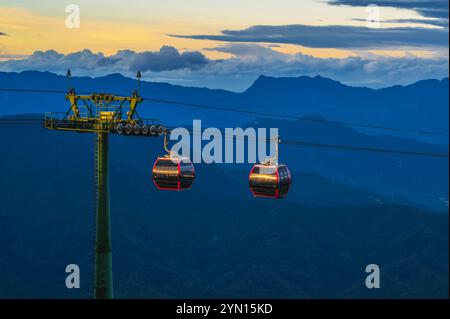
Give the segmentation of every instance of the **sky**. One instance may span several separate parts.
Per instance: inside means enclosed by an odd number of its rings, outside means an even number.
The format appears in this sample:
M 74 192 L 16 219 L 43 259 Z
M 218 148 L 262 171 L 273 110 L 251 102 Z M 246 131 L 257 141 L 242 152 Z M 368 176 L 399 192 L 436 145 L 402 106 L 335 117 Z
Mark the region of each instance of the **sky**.
M 132 77 L 140 69 L 144 79 L 191 86 L 201 86 L 239 91 L 245 90 L 259 75 L 282 76 L 323 75 L 354 86 L 382 87 L 397 84 L 407 84 L 426 78 L 442 78 L 448 76 L 448 0 L 189 0 L 150 0 L 74 0 L 70 1 L 52 0 L 0 0 L 0 71 L 44 70 L 62 74 L 70 67 L 73 75 L 100 76 L 117 72 Z

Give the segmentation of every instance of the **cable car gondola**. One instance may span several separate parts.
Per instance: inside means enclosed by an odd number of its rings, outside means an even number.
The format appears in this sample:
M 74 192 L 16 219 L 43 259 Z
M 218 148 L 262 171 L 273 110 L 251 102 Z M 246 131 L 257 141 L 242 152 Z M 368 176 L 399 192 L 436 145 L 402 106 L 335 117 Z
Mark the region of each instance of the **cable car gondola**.
M 168 154 L 167 155 L 158 157 L 153 166 L 152 175 L 153 181 L 156 187 L 161 190 L 168 190 L 179 191 L 187 189 L 190 189 L 195 178 L 195 171 L 192 163 L 189 158 L 180 156 L 170 151 L 167 147 L 167 133 L 165 131 L 164 146 Z
M 250 189 L 254 197 L 264 197 L 277 199 L 286 197 L 292 181 L 290 172 L 288 168 L 285 164 L 278 164 L 278 136 L 275 145 L 275 156 L 266 160 L 261 163 L 255 164 L 251 170 L 249 176 L 249 183 Z

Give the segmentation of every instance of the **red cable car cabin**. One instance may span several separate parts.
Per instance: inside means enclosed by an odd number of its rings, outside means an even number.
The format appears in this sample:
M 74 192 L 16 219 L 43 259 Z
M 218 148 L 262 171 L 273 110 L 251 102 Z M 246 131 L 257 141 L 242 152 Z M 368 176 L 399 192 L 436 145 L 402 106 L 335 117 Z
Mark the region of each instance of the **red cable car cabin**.
M 195 175 L 194 167 L 191 161 L 185 157 L 174 157 L 166 156 L 164 157 L 158 157 L 153 167 L 152 175 L 155 186 L 161 190 L 170 190 L 179 191 L 189 189 L 194 181 Z
M 255 164 L 252 169 L 249 175 L 249 183 L 250 189 L 254 197 L 283 198 L 287 196 L 291 183 L 291 175 L 289 170 L 286 165 L 282 164 L 278 165 L 272 164 Z

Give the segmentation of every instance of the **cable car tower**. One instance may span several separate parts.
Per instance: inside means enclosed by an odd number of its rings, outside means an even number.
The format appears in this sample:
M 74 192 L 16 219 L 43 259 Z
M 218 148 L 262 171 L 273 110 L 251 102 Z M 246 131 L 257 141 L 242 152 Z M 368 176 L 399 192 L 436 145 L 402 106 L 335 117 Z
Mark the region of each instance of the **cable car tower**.
M 71 74 L 69 69 L 67 73 L 68 85 L 68 91 L 66 98 L 70 103 L 70 108 L 64 113 L 45 113 L 44 127 L 51 130 L 72 131 L 83 133 L 92 133 L 96 134 L 94 155 L 95 159 L 96 222 L 94 276 L 94 297 L 100 299 L 108 299 L 113 297 L 112 259 L 111 244 L 109 187 L 108 172 L 108 142 L 109 134 L 120 134 L 130 136 L 160 136 L 167 130 L 159 124 L 159 120 L 140 118 L 136 111 L 137 107 L 143 100 L 139 93 L 141 73 L 137 72 L 138 91 L 134 90 L 130 96 L 120 96 L 103 93 L 94 93 L 87 95 L 78 95 L 70 85 Z
M 170 130 L 162 126 L 159 120 L 153 119 L 142 119 L 137 112 L 137 106 L 144 100 L 140 95 L 140 70 L 136 75 L 138 83 L 138 91 L 134 90 L 130 96 L 121 96 L 104 93 L 94 93 L 87 95 L 80 95 L 70 86 L 71 72 L 67 70 L 68 92 L 65 97 L 70 103 L 69 109 L 64 113 L 49 112 L 45 114 L 43 125 L 45 129 L 86 133 L 92 133 L 96 134 L 94 155 L 95 163 L 95 221 L 94 299 L 108 299 L 113 298 L 112 260 L 108 166 L 108 144 L 109 134 L 119 134 L 127 136 L 140 136 L 157 137 L 164 134 L 164 148 L 168 154 L 157 158 L 152 170 L 152 178 L 155 185 L 159 190 L 178 191 L 190 189 L 195 178 L 195 169 L 190 159 L 172 152 L 168 147 L 168 137 Z M 249 175 L 249 185 L 254 197 L 286 198 L 291 182 L 291 175 L 285 164 L 278 165 L 278 137 L 271 142 L 275 142 L 276 152 L 275 156 L 255 165 Z

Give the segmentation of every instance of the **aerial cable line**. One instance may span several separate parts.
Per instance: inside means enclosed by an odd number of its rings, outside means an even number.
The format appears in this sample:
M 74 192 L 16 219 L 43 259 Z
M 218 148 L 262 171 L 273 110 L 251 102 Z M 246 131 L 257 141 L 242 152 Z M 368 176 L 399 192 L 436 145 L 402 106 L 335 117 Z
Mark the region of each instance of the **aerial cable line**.
M 42 123 L 43 119 L 32 118 L 28 119 L 14 118 L 0 118 L 0 124 L 5 125 L 30 125 L 42 125 Z
M 344 150 L 351 151 L 370 152 L 377 153 L 386 153 L 406 155 L 410 155 L 432 157 L 447 158 L 450 156 L 445 153 L 437 153 L 408 150 L 389 149 L 383 148 L 370 147 L 356 146 L 337 144 L 318 143 L 312 142 L 289 140 L 281 140 L 279 144 L 284 144 L 288 145 L 309 147 L 324 148 Z M 0 118 L 0 124 L 21 125 L 41 125 L 43 118 Z M 263 138 L 259 137 L 258 140 L 270 141 L 270 138 Z M 192 128 L 185 128 L 190 132 L 196 134 Z M 230 136 L 225 135 L 226 138 Z
M 447 132 L 438 132 L 423 130 L 406 129 L 376 125 L 355 123 L 353 122 L 335 121 L 323 119 L 306 118 L 297 116 L 288 115 L 273 113 L 262 112 L 246 110 L 234 108 L 213 106 L 201 104 L 188 103 L 175 101 L 164 100 L 151 98 L 147 98 L 143 97 L 145 100 L 154 102 L 159 103 L 171 104 L 175 105 L 193 107 L 213 110 L 217 110 L 229 112 L 233 112 L 256 115 L 281 118 L 299 120 L 297 121 L 314 122 L 335 125 L 341 125 L 357 127 L 363 128 L 378 129 L 394 131 L 413 133 L 419 134 L 434 135 L 447 136 L 450 134 Z
M 337 144 L 318 143 L 295 140 L 280 140 L 280 144 L 309 147 L 323 148 L 343 150 L 352 151 L 369 152 L 376 153 L 385 153 L 405 155 L 410 155 L 430 157 L 449 158 L 449 154 L 443 153 L 438 153 L 404 150 L 370 147 L 356 146 Z M 43 119 L 22 119 L 18 120 L 13 118 L 11 119 L 0 119 L 0 124 L 21 125 L 41 125 Z M 264 137 L 258 137 L 257 139 L 269 142 L 272 139 Z M 191 133 L 198 135 L 192 128 L 184 128 Z M 238 138 L 234 136 L 229 136 L 225 135 L 225 138 Z
M 449 158 L 449 154 L 445 153 L 421 152 L 423 151 L 406 150 L 390 149 L 374 147 L 368 147 L 347 145 L 322 143 L 310 142 L 295 140 L 287 140 L 281 139 L 278 144 L 283 144 L 287 145 L 323 148 L 343 150 L 352 151 L 367 152 L 378 153 L 385 153 L 405 155 L 410 155 L 430 157 Z M 269 142 L 271 141 L 271 138 L 263 137 L 258 137 L 257 140 Z M 225 134 L 225 138 L 232 138 L 241 140 L 245 140 L 245 138 L 239 138 L 233 135 L 231 136 Z M 195 135 L 202 135 L 194 132 L 192 128 L 185 128 L 191 133 Z
M 334 149 L 365 152 L 386 153 L 408 155 L 424 156 L 431 157 L 448 158 L 450 154 L 442 153 L 437 153 L 405 150 L 391 149 L 371 147 L 355 146 L 338 144 L 320 143 L 310 142 L 295 140 L 281 140 L 280 144 L 299 146 Z M 19 125 L 23 124 L 28 125 L 39 125 L 42 123 L 42 119 L 33 118 L 27 119 L 17 119 L 13 118 L 9 119 L 0 119 L 0 124 L 4 124 Z M 191 133 L 196 134 L 192 128 L 183 127 Z M 265 138 L 259 137 L 258 140 L 263 140 L 269 142 L 271 138 Z M 230 136 L 225 135 L 226 138 L 230 138 Z M 233 136 L 232 137 L 237 139 L 237 137 Z
M 342 121 L 336 121 L 323 119 L 307 118 L 297 116 L 275 113 L 261 112 L 229 107 L 225 107 L 202 104 L 190 103 L 170 100 L 142 97 L 145 100 L 157 103 L 205 109 L 217 111 L 233 112 L 237 113 L 254 115 L 290 119 L 306 122 L 320 123 L 332 125 L 342 125 L 354 127 L 384 130 L 420 134 L 426 135 L 449 136 L 449 132 L 440 132 L 424 130 L 409 129 L 386 126 Z M 5 88 L 0 88 L 0 91 L 9 92 L 18 92 L 41 93 L 49 93 L 66 94 L 66 91 L 58 90 L 25 89 Z M 85 94 L 91 94 L 88 92 L 78 92 Z
M 378 148 L 366 147 L 343 145 L 335 144 L 313 143 L 312 142 L 296 141 L 282 140 L 281 144 L 301 146 L 321 148 L 327 148 L 343 150 L 354 151 L 370 152 L 377 153 L 386 153 L 397 154 L 410 155 L 432 157 L 449 158 L 449 154 L 441 153 L 422 152 L 418 151 L 401 150 Z

